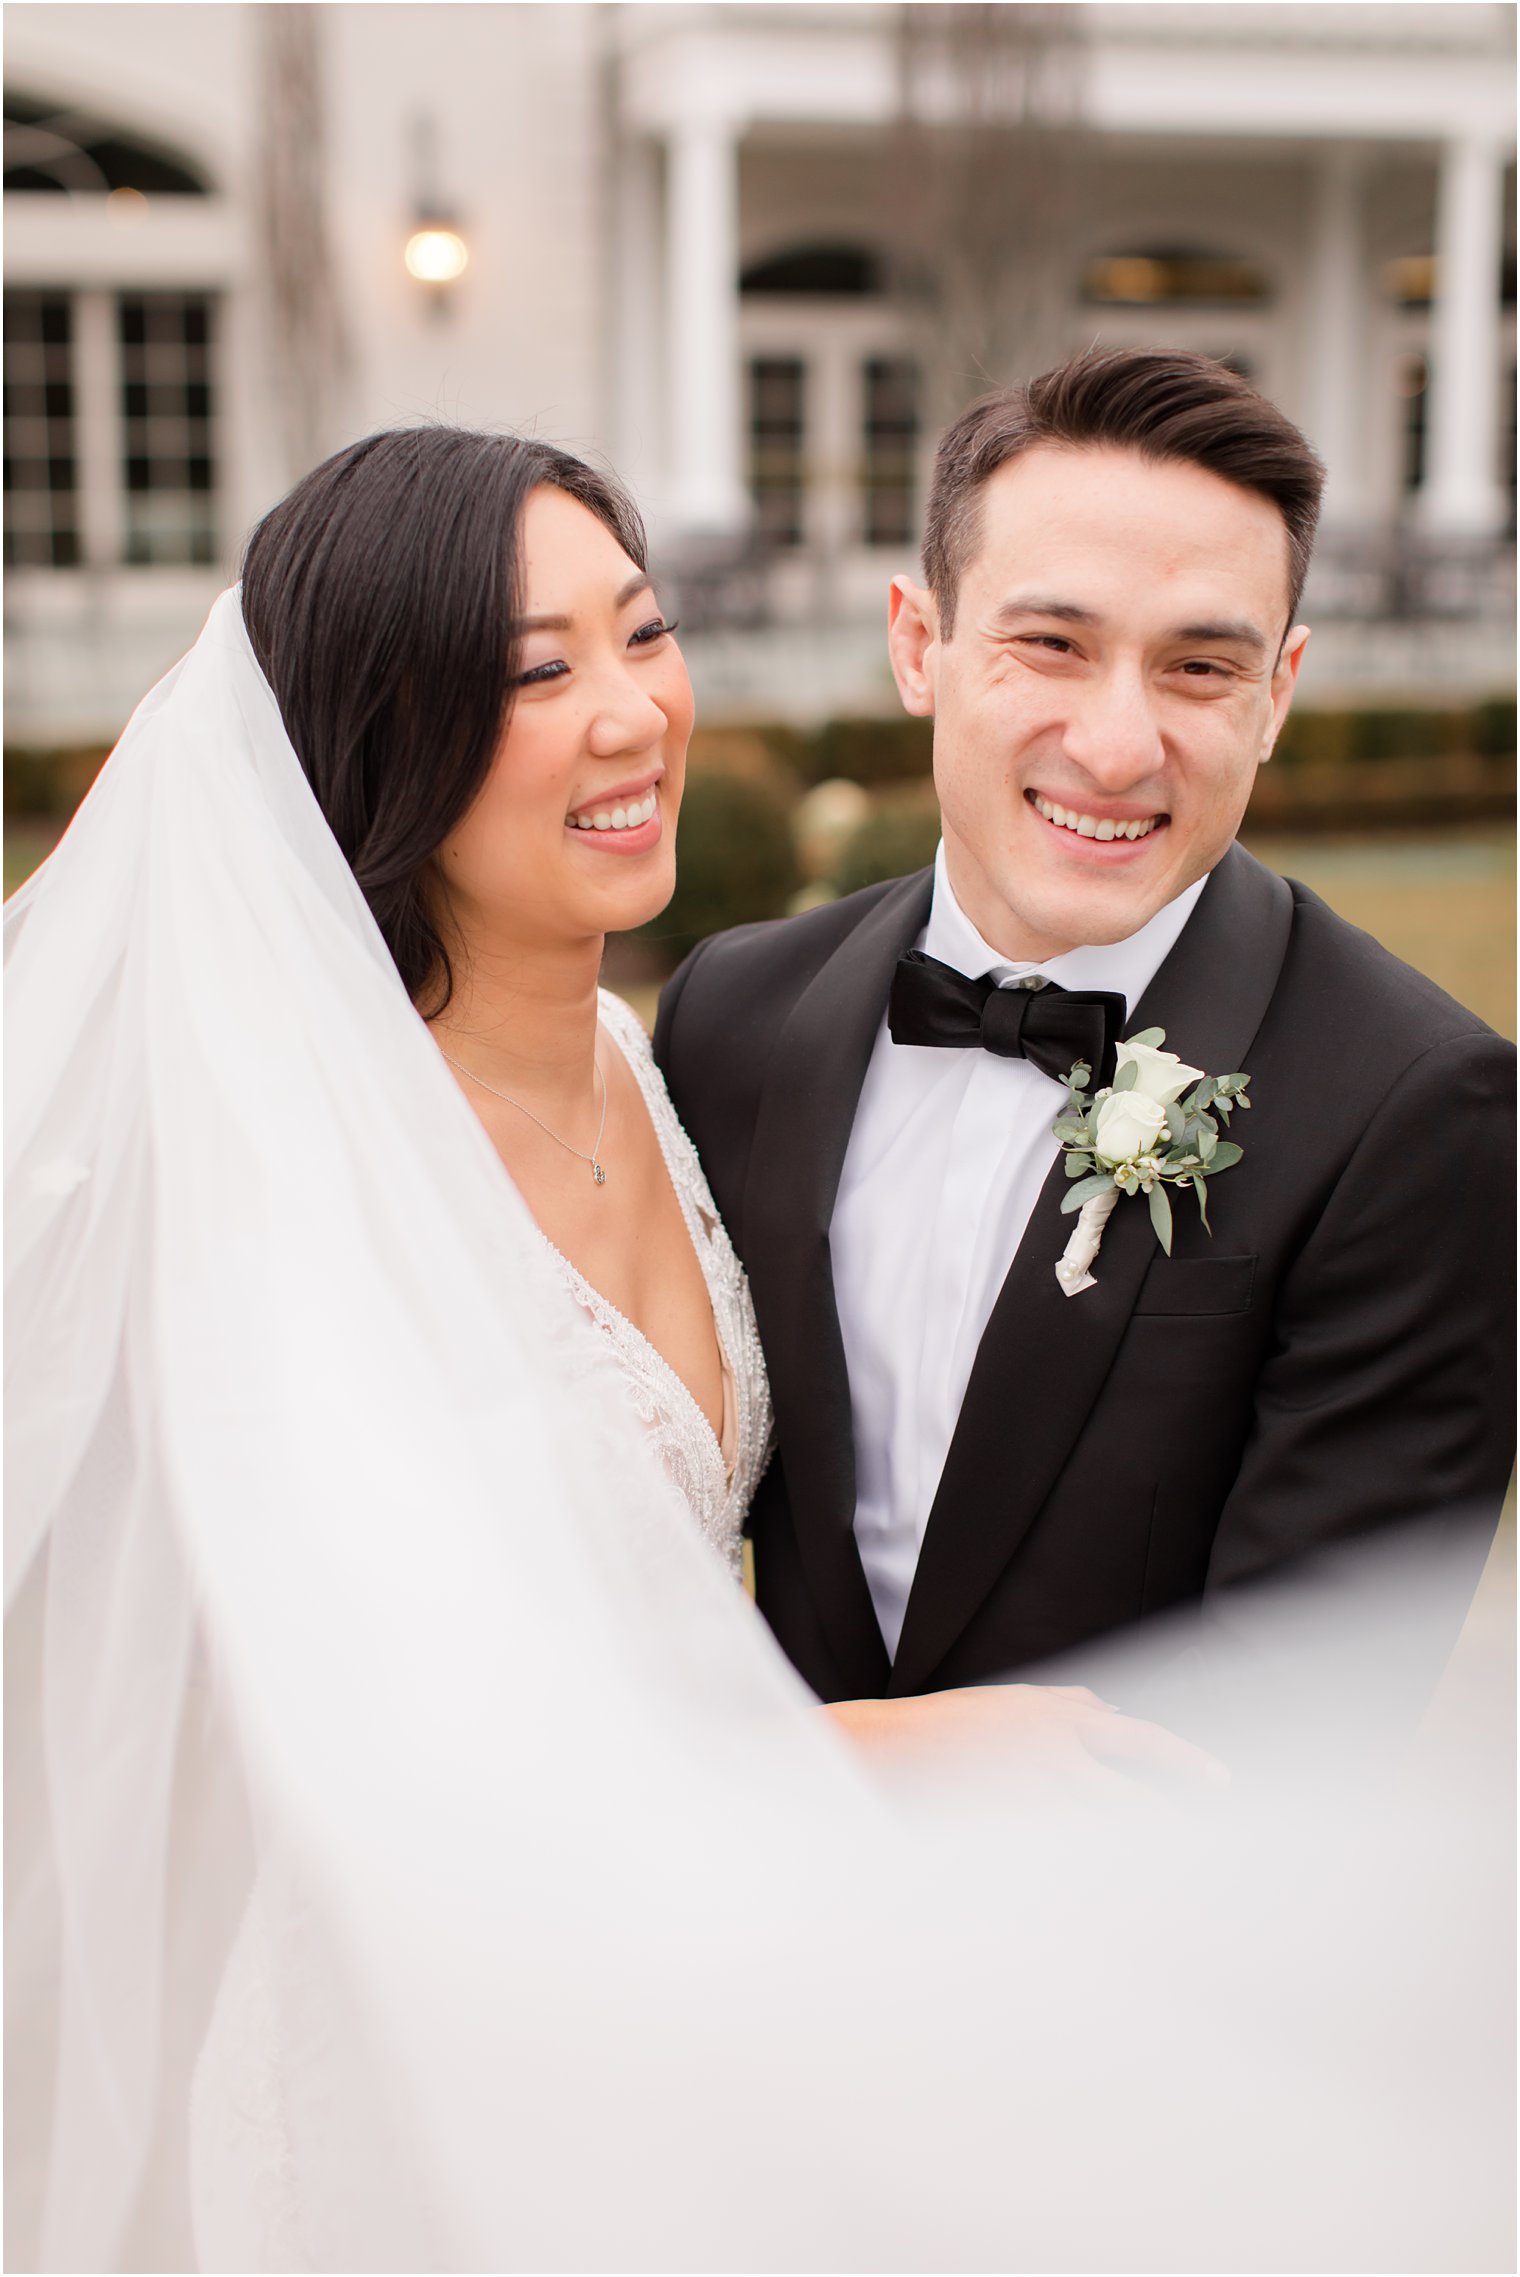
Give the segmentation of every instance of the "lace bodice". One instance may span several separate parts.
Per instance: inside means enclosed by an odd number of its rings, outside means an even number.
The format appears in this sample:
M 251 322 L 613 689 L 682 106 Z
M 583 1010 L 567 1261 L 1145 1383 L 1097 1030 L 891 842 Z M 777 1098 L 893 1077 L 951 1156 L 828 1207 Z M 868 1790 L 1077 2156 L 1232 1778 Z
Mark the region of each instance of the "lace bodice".
M 732 1248 L 695 1153 L 675 1113 L 641 1021 L 623 1000 L 603 989 L 600 993 L 601 1029 L 616 1042 L 639 1084 L 711 1301 L 725 1374 L 725 1450 L 687 1386 L 633 1323 L 592 1286 L 563 1254 L 543 1237 L 565 1284 L 613 1346 L 632 1408 L 653 1439 L 664 1466 L 690 1506 L 699 1527 L 738 1576 L 741 1570 L 743 1518 L 769 1455 L 772 1416 L 767 1379 L 746 1277 Z

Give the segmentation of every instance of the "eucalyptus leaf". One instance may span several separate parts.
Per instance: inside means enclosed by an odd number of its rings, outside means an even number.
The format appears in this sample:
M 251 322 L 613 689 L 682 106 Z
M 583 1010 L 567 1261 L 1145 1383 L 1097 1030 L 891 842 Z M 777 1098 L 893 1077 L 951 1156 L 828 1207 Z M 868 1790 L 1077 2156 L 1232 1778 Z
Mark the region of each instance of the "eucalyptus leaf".
M 1088 1136 L 1085 1118 L 1062 1115 L 1052 1126 L 1052 1134 L 1064 1144 L 1082 1144 Z
M 1107 1172 L 1086 1178 L 1069 1189 L 1061 1203 L 1061 1214 L 1070 1213 L 1080 1209 L 1086 1202 L 1111 1189 L 1113 1184 L 1112 1178 Z
M 1186 1137 L 1186 1115 L 1177 1103 L 1173 1102 L 1166 1106 L 1166 1120 L 1171 1139 L 1178 1144 L 1183 1143 Z
M 1218 1092 L 1218 1083 L 1216 1078 L 1206 1077 L 1195 1089 L 1192 1103 L 1197 1111 L 1204 1111 L 1213 1104 Z
M 1131 1168 L 1126 1168 L 1122 1175 L 1122 1189 L 1127 1196 L 1132 1198 L 1139 1191 L 1139 1180 L 1137 1174 Z
M 1167 1255 L 1171 1255 L 1172 1229 L 1172 1214 L 1169 1200 L 1162 1184 L 1158 1183 L 1152 1187 L 1148 1198 L 1152 1223 L 1162 1248 Z
M 1244 1149 L 1234 1141 L 1224 1140 L 1217 1144 L 1208 1160 L 1208 1172 L 1212 1175 L 1230 1167 L 1242 1159 Z
M 1193 1183 L 1201 1218 L 1205 1228 L 1211 1234 L 1212 1230 L 1209 1224 L 1206 1199 L 1205 1180 L 1201 1175 L 1194 1178 Z
M 1112 1088 L 1115 1093 L 1124 1092 L 1136 1086 L 1139 1071 L 1136 1063 L 1131 1061 L 1122 1066 L 1116 1074 Z
M 1126 1039 L 1132 1046 L 1155 1048 L 1162 1046 L 1165 1041 L 1165 1029 L 1154 1026 Z
M 1204 1164 L 1212 1164 L 1220 1144 L 1213 1123 L 1205 1122 L 1200 1129 L 1198 1141 L 1198 1152 Z
M 1078 1151 L 1068 1153 L 1064 1156 L 1065 1174 L 1068 1179 L 1090 1174 L 1093 1167 L 1093 1158 L 1091 1154 Z
M 1066 1080 L 1068 1088 L 1074 1091 L 1082 1091 L 1087 1089 L 1091 1080 L 1091 1067 L 1086 1063 L 1079 1060 L 1073 1066 Z

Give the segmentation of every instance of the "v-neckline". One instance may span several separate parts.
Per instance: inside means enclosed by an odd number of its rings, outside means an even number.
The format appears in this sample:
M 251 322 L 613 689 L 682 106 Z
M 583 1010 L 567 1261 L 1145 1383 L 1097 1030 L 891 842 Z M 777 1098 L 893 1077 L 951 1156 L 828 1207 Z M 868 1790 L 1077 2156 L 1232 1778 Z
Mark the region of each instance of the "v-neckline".
M 633 1077 L 658 1146 L 667 1181 L 677 1203 L 698 1266 L 716 1338 L 724 1382 L 724 1413 L 732 1413 L 735 1432 L 735 1453 L 732 1467 L 724 1452 L 721 1437 L 687 1383 L 659 1347 L 616 1304 L 594 1285 L 533 1218 L 539 1238 L 565 1271 L 586 1310 L 606 1313 L 642 1346 L 702 1428 L 716 1455 L 725 1494 L 731 1491 L 739 1460 L 738 1378 L 718 1314 L 694 1216 L 706 1216 L 687 1206 L 658 1114 L 635 1060 L 611 1025 L 598 1014 L 598 1031 L 611 1039 Z M 707 1240 L 717 1231 L 715 1221 Z

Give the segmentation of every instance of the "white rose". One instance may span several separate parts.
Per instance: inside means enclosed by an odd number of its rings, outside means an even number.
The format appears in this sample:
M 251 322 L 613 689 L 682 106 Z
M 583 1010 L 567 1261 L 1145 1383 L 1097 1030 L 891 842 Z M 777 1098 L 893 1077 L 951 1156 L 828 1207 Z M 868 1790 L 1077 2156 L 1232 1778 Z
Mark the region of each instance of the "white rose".
M 1109 1169 L 1149 1152 L 1167 1128 L 1165 1107 L 1135 1088 L 1111 1094 L 1098 1108 L 1094 1149 L 1097 1160 Z
M 1176 1054 L 1145 1044 L 1134 1044 L 1122 1041 L 1117 1044 L 1117 1069 L 1133 1064 L 1137 1072 L 1133 1089 L 1125 1095 L 1131 1097 L 1138 1095 L 1163 1107 L 1178 1100 L 1186 1089 L 1203 1078 L 1204 1070 L 1185 1065 Z

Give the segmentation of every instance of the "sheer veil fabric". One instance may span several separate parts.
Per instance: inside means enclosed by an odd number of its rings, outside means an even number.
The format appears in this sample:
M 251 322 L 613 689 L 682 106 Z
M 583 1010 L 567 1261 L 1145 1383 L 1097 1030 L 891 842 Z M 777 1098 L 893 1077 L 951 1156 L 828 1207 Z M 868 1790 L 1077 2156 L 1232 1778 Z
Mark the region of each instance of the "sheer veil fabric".
M 885 1791 L 831 1732 L 694 1526 L 628 1412 L 602 1341 L 556 1280 L 520 1201 L 417 1016 L 310 793 L 228 592 L 193 650 L 142 704 L 60 848 L 7 910 L 7 2263 L 14 2268 L 1122 2268 L 1472 2265 L 1504 2224 L 1489 2187 L 1495 2074 L 1487 2041 L 1434 2094 L 1402 2055 L 1409 2027 L 1469 2014 L 1472 1929 L 1420 1875 L 1431 1827 L 1368 1836 L 1366 1877 L 1416 1890 L 1441 1959 L 1399 2021 L 1387 2009 L 1411 1923 L 1348 1914 L 1352 1869 L 1284 1921 L 1324 1825 L 1301 1808 L 1221 1825 L 1069 1822 L 967 1781 Z M 1453 2175 L 1479 2208 L 1444 2261 Z

